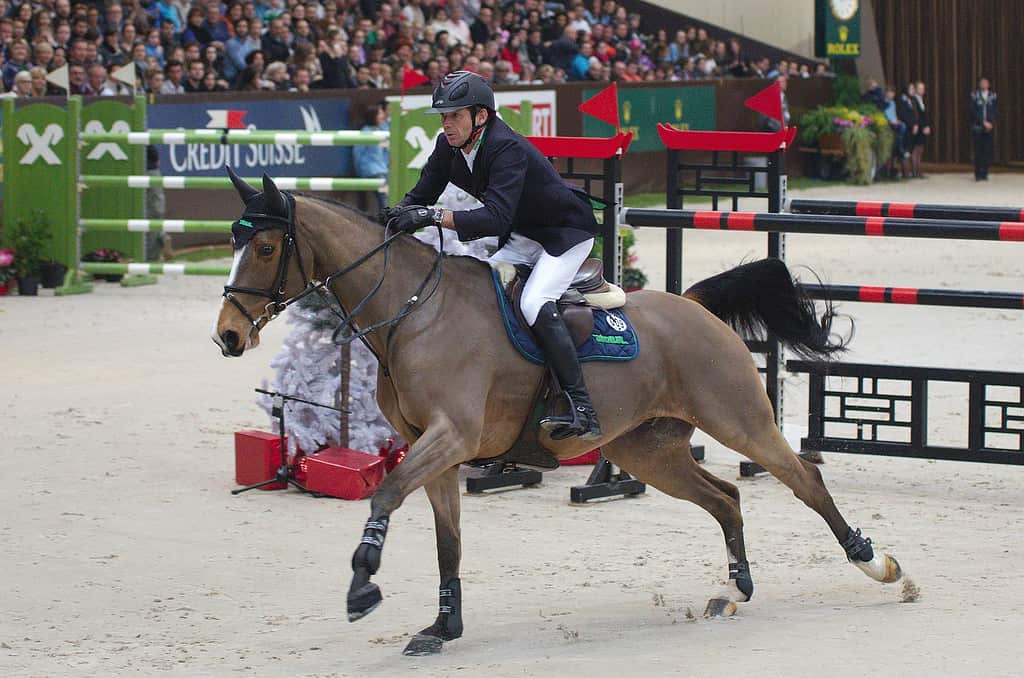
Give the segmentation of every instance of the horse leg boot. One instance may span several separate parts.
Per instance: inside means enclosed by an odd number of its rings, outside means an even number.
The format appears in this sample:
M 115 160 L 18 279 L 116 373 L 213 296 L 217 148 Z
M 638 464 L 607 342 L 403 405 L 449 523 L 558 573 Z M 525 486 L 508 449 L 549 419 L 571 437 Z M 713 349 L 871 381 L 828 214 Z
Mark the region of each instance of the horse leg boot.
M 458 467 L 453 467 L 438 478 L 425 486 L 426 491 L 434 512 L 438 562 L 440 578 L 439 597 L 439 612 L 433 624 L 415 634 L 402 652 L 409 657 L 441 653 L 443 643 L 462 637 L 463 628 L 459 571 L 461 554 L 460 517 L 460 499 L 458 479 Z
M 348 621 L 358 620 L 373 611 L 382 601 L 382 595 L 378 586 L 370 580 L 379 568 L 390 516 L 410 493 L 436 479 L 446 471 L 465 461 L 466 457 L 462 450 L 471 448 L 463 437 L 455 433 L 455 426 L 450 421 L 430 428 L 413 443 L 406 458 L 381 484 L 371 499 L 371 515 L 359 544 L 352 558 L 353 577 L 347 597 Z
M 588 440 L 595 440 L 601 437 L 601 428 L 584 380 L 583 373 L 572 337 L 555 303 L 549 301 L 542 306 L 532 329 L 539 345 L 569 403 L 569 411 L 564 415 L 552 414 L 540 420 L 540 427 L 550 432 L 552 439 L 560 440 L 575 436 Z

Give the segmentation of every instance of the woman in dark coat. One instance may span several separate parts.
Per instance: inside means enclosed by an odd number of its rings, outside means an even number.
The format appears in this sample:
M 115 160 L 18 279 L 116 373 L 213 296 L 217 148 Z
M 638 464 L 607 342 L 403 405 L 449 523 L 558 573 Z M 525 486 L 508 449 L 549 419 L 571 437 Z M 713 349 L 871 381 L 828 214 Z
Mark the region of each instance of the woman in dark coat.
M 896 101 L 897 118 L 904 123 L 906 132 L 906 140 L 904 153 L 901 159 L 902 178 L 908 178 L 912 177 L 911 166 L 912 149 L 916 147 L 916 139 L 920 129 L 915 97 L 916 91 L 915 85 L 912 83 L 907 85 L 904 91 Z

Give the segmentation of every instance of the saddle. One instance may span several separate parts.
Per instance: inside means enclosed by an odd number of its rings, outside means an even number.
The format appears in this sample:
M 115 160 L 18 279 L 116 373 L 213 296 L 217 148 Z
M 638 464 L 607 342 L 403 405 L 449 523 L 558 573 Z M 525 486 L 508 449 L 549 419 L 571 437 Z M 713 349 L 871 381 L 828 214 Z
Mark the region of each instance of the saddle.
M 556 303 L 577 347 L 579 347 L 591 337 L 594 329 L 593 308 L 609 310 L 622 307 L 626 302 L 625 292 L 617 286 L 606 281 L 603 274 L 603 262 L 596 258 L 587 258 L 579 268 L 570 287 Z M 520 311 L 520 301 L 525 283 L 532 271 L 532 266 L 499 264 L 498 270 L 502 280 L 506 285 L 506 291 L 517 319 L 523 328 L 529 328 Z

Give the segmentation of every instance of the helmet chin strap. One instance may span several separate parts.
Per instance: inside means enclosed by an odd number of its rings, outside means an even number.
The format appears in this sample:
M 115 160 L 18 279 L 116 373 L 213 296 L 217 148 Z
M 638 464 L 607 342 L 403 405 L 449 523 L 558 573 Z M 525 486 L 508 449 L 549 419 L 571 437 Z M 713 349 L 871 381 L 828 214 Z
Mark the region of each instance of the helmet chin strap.
M 479 107 L 473 105 L 472 110 L 472 120 L 473 122 L 471 132 L 467 140 L 458 150 L 464 151 L 477 141 L 490 118 L 490 114 L 484 123 L 479 125 L 475 122 L 477 113 L 479 112 Z

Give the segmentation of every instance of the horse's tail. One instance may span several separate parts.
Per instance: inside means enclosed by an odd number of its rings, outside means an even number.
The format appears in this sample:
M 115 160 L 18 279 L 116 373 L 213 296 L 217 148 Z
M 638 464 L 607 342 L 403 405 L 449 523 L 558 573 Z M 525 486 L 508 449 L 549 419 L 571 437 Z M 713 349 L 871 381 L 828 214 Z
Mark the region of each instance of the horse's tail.
M 768 258 L 739 266 L 696 283 L 685 292 L 684 296 L 699 303 L 746 338 L 761 336 L 766 330 L 799 355 L 809 358 L 824 358 L 845 350 L 850 337 L 843 338 L 832 333 L 832 322 L 836 315 L 832 301 L 828 299 L 823 300 L 824 311 L 821 317 L 817 315 L 814 302 L 805 292 L 797 287 L 785 263 L 779 259 Z

